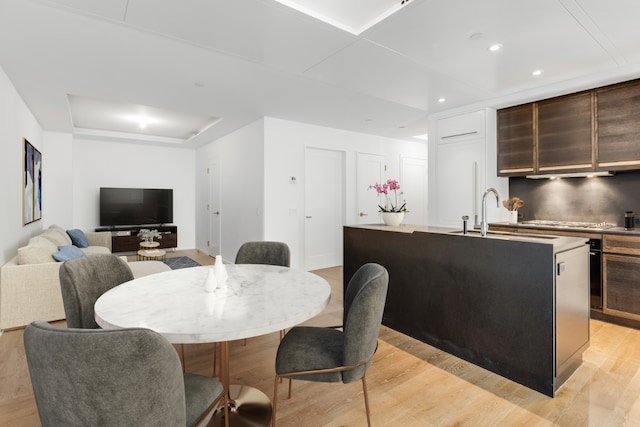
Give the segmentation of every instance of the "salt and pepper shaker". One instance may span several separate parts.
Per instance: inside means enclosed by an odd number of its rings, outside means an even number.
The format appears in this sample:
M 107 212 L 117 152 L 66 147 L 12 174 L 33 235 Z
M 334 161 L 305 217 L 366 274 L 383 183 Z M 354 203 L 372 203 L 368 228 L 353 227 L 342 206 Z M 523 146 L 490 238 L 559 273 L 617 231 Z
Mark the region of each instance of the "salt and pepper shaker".
M 213 268 L 208 268 L 207 279 L 206 277 L 205 284 L 205 290 L 208 292 L 214 292 L 218 284 Z
M 216 281 L 217 279 L 218 288 L 222 289 L 226 289 L 227 283 L 228 274 L 222 260 L 221 255 L 216 255 L 215 258 L 214 270 Z
M 625 214 L 624 219 L 625 229 L 629 229 L 634 228 L 635 216 L 635 214 L 631 211 L 626 211 Z

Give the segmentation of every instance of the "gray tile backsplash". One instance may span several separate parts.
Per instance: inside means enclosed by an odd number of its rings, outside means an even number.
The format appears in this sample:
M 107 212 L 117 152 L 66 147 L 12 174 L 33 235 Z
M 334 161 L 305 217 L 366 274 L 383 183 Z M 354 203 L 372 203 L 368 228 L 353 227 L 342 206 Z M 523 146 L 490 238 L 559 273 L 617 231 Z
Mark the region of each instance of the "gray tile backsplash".
M 519 220 L 528 220 L 532 219 L 595 222 L 605 221 L 620 226 L 624 226 L 624 211 L 633 211 L 637 216 L 636 221 L 640 220 L 640 172 L 625 172 L 609 177 L 546 179 L 538 180 L 522 178 L 509 178 L 509 189 L 510 197 L 519 197 L 525 201 L 525 206 L 519 210 L 524 216 Z

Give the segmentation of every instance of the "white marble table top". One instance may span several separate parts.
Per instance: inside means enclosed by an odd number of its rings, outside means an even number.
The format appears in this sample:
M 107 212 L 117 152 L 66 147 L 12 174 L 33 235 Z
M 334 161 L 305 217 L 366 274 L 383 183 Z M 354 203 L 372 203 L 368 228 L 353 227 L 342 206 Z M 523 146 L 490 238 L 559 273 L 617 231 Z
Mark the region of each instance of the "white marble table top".
M 228 277 L 226 290 L 218 289 L 212 293 L 205 292 L 205 281 L 210 267 L 197 267 L 174 270 L 155 274 L 132 280 L 110 290 L 101 296 L 95 304 L 95 320 L 103 328 L 145 327 L 156 331 L 173 343 L 200 343 L 228 341 L 267 334 L 294 326 L 320 313 L 329 304 L 331 291 L 327 281 L 312 273 L 284 267 L 245 264 L 241 265 L 227 264 Z

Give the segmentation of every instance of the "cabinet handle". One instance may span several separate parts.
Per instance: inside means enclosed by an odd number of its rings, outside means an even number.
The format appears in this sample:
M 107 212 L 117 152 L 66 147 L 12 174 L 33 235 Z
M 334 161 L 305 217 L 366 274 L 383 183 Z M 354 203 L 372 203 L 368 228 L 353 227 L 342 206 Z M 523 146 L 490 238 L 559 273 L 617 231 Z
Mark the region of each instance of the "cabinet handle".
M 311 216 L 307 216 L 304 218 L 310 219 L 313 217 Z
M 557 276 L 559 276 L 565 271 L 566 267 L 565 262 L 560 262 L 558 263 L 557 264 Z
M 441 139 L 453 138 L 458 137 L 464 136 L 473 135 L 478 133 L 478 131 L 468 131 L 470 132 L 466 132 L 455 134 L 442 136 Z
M 212 213 L 215 215 L 220 215 L 220 212 L 218 211 L 216 211 Z
M 359 214 L 360 217 L 367 216 L 368 216 L 368 214 L 361 212 Z

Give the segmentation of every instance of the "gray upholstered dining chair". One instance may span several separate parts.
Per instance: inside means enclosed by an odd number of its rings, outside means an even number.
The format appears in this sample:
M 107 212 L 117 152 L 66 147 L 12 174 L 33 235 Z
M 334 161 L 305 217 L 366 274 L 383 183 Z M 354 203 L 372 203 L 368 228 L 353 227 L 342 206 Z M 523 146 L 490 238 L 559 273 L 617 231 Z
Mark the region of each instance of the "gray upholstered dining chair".
M 377 342 L 385 304 L 389 278 L 387 270 L 379 264 L 369 263 L 359 268 L 350 280 L 345 293 L 342 331 L 335 328 L 315 327 L 294 327 L 285 336 L 278 347 L 275 366 L 276 374 L 274 384 L 272 427 L 276 427 L 276 416 L 278 384 L 281 378 L 322 382 L 342 382 L 346 384 L 362 379 L 367 420 L 370 427 L 370 414 L 366 382 L 366 373 L 372 363 L 374 354 L 377 348 Z M 289 386 L 289 398 L 291 398 L 291 380 Z
M 235 264 L 263 264 L 290 267 L 290 251 L 288 245 L 282 242 L 268 241 L 253 241 L 242 244 L 236 255 Z
M 223 396 L 223 388 L 220 382 L 214 378 L 182 372 L 179 358 L 172 345 L 160 335 L 148 329 L 136 328 L 104 330 L 98 329 L 59 328 L 44 322 L 33 322 L 25 328 L 24 342 L 30 376 L 41 423 L 44 427 L 51 426 L 90 426 L 117 427 L 130 425 L 141 426 L 194 426 L 204 420 L 220 401 Z
M 96 255 L 86 256 L 67 261 L 61 265 L 59 273 L 64 308 L 68 327 L 73 328 L 95 329 L 99 327 L 95 321 L 94 314 L 94 304 L 101 295 L 110 289 L 134 278 L 131 270 L 123 260 L 113 254 L 100 254 Z
M 269 241 L 250 241 L 242 244 L 236 255 L 235 264 L 261 264 L 279 266 L 290 267 L 290 251 L 288 246 L 285 242 Z M 283 329 L 280 333 L 280 339 L 283 338 L 285 332 Z M 246 338 L 244 342 L 246 345 Z

